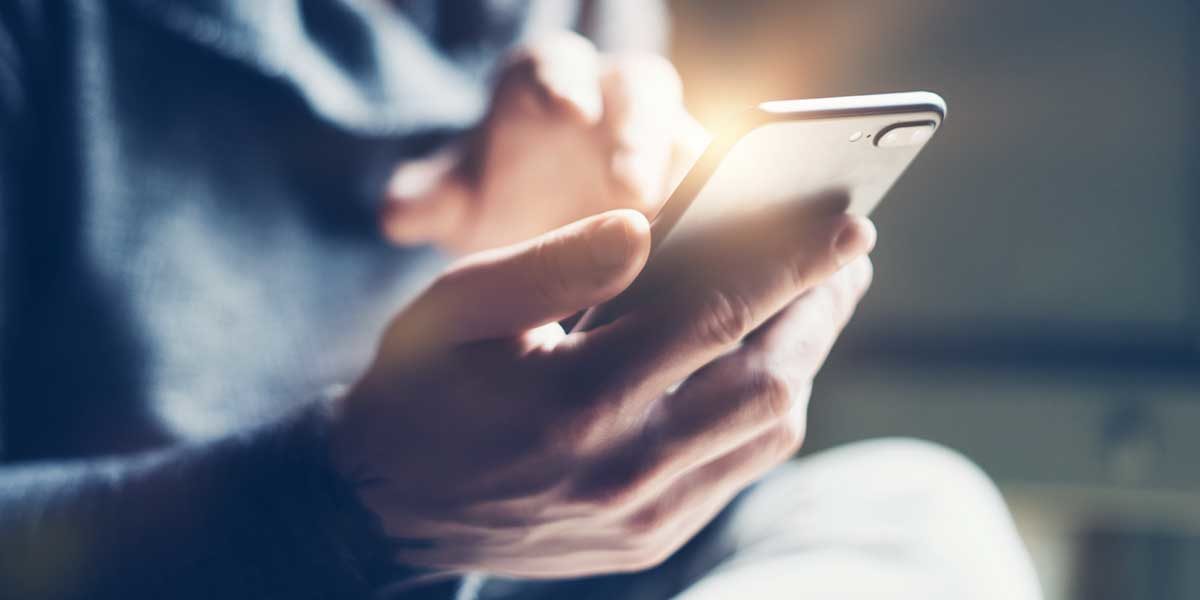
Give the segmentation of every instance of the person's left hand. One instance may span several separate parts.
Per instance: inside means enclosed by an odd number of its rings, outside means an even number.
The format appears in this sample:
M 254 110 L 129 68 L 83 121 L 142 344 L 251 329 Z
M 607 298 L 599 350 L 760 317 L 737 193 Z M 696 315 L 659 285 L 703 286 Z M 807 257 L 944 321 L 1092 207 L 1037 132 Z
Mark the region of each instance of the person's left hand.
M 588 40 L 569 32 L 543 39 L 512 54 L 501 71 L 488 113 L 482 124 L 463 141 L 432 156 L 400 165 L 389 182 L 380 219 L 383 232 L 392 242 L 403 245 L 432 243 L 455 253 L 467 253 L 528 239 L 572 221 L 615 208 L 634 208 L 651 218 L 708 140 L 705 133 L 683 106 L 680 79 L 668 61 L 654 54 L 600 55 Z

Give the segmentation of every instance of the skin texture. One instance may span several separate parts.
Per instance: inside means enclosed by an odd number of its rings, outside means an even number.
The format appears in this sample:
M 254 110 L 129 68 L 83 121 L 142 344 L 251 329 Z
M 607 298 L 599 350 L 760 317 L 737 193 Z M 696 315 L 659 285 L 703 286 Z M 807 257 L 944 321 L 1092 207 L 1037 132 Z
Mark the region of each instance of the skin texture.
M 738 491 L 797 450 L 803 436 L 804 412 L 811 378 L 871 277 L 864 255 L 875 237 L 869 222 L 839 214 L 806 222 L 803 236 L 777 237 L 787 243 L 748 247 L 732 269 L 714 271 L 714 279 L 698 279 L 595 330 L 566 335 L 555 321 L 621 292 L 643 266 L 649 245 L 648 225 L 638 212 L 608 212 L 517 245 L 467 257 L 393 320 L 370 370 L 334 408 L 333 462 L 393 537 L 405 543 L 396 558 L 404 563 L 451 571 L 479 570 L 521 577 L 565 577 L 641 569 L 657 564 L 686 541 Z
M 446 572 L 479 571 L 526 578 L 559 578 L 647 569 L 665 559 L 707 523 L 736 493 L 793 454 L 802 441 L 810 382 L 870 281 L 875 230 L 869 221 L 828 210 L 790 208 L 748 215 L 668 246 L 642 278 L 650 246 L 647 213 L 677 176 L 678 131 L 659 122 L 653 133 L 623 134 L 629 143 L 612 144 L 613 133 L 645 124 L 637 76 L 619 75 L 622 85 L 595 97 L 582 92 L 591 83 L 604 91 L 612 71 L 585 69 L 599 58 L 586 47 L 571 58 L 583 68 L 542 67 L 536 50 L 519 55 L 500 82 L 492 113 L 475 137 L 469 158 L 433 169 L 428 162 L 400 167 L 398 179 L 424 168 L 424 186 L 393 184 L 381 226 L 396 243 L 431 241 L 452 249 L 492 248 L 460 259 L 390 323 L 369 370 L 332 408 L 332 462 L 397 543 L 396 561 Z M 557 321 L 622 294 L 622 312 L 596 329 L 566 335 Z M 568 73 L 571 85 L 511 82 L 530 68 L 536 73 Z M 612 205 L 631 206 L 575 221 Z M 555 170 L 534 169 L 553 154 Z M 552 211 L 540 202 L 549 196 L 559 203 Z M 527 240 L 562 221 L 570 223 Z

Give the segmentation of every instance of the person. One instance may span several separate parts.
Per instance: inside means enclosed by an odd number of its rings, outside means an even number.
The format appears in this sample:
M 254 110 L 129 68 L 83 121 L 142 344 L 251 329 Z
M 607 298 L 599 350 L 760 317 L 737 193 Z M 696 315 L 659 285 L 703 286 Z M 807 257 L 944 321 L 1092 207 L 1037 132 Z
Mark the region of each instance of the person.
M 567 335 L 557 322 L 629 288 L 648 260 L 650 216 L 689 161 L 701 135 L 683 107 L 679 81 L 667 61 L 639 51 L 660 42 L 661 7 L 646 2 L 338 1 L 13 1 L 0 6 L 0 236 L 3 245 L 0 512 L 0 596 L 14 598 L 331 598 L 376 597 L 535 598 L 921 597 L 1032 598 L 1038 594 L 1027 559 L 997 492 L 976 467 L 948 450 L 914 441 L 877 440 L 785 464 L 801 442 L 810 381 L 871 278 L 872 224 L 846 215 L 764 215 L 702 236 L 680 250 L 708 261 L 606 326 Z M 564 28 L 592 31 L 606 52 Z

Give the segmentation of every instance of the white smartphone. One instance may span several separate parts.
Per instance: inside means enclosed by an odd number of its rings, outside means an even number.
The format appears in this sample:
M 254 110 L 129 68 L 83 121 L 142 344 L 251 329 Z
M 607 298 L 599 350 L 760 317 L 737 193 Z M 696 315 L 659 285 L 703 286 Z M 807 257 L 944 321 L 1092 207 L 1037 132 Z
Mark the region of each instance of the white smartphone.
M 731 220 L 740 214 L 768 209 L 779 204 L 813 203 L 836 197 L 836 209 L 865 216 L 873 210 L 939 128 L 947 112 L 943 98 L 927 91 L 815 99 L 770 101 L 746 111 L 730 125 L 718 133 L 651 223 L 652 257 L 674 239 L 686 238 L 687 232 L 721 220 Z M 598 307 L 587 311 L 571 329 L 590 328 L 608 320 L 599 315 L 607 313 Z

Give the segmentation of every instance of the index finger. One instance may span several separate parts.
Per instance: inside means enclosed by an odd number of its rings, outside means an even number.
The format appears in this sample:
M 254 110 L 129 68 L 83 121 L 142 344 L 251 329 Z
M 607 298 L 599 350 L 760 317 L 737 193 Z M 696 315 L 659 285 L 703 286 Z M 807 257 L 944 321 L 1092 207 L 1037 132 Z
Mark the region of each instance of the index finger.
M 812 204 L 802 209 L 795 206 L 777 207 L 725 223 L 664 247 L 634 284 L 612 306 L 621 316 L 596 329 L 571 335 L 582 338 L 575 346 L 588 353 L 587 362 L 614 379 L 613 383 L 641 398 L 652 398 L 734 347 L 748 334 L 803 293 L 873 247 L 876 230 L 868 219 L 844 214 L 828 214 Z

